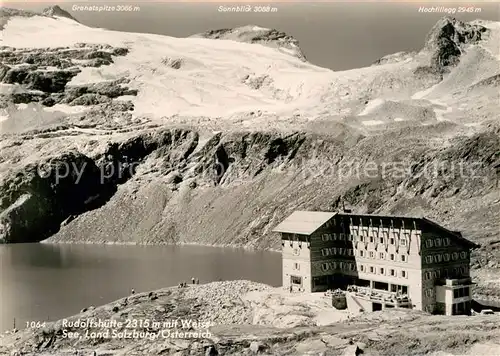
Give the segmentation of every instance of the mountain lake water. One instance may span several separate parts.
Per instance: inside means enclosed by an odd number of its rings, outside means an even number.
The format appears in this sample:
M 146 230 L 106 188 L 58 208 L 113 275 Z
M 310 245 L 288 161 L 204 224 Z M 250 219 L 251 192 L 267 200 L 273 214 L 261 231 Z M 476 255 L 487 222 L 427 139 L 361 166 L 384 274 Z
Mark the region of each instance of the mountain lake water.
M 0 245 L 1 278 L 0 289 L 0 332 L 13 328 L 14 322 L 18 329 L 26 328 L 27 322 L 53 321 L 79 313 L 85 307 L 102 305 L 129 295 L 132 289 L 139 293 L 176 285 L 183 281 L 190 283 L 192 278 L 199 278 L 200 284 L 213 281 L 243 279 L 264 283 L 274 286 L 281 286 L 281 254 L 274 252 L 258 251 L 230 248 L 221 248 L 191 245 L 177 246 L 98 245 L 78 244 L 40 244 L 22 244 Z

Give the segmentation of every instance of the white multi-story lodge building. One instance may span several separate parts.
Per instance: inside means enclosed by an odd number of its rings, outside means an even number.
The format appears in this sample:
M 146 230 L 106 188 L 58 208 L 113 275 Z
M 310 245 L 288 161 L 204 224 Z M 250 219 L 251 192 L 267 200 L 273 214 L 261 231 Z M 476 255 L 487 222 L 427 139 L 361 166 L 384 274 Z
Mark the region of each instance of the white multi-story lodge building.
M 458 232 L 449 230 L 425 218 L 367 215 L 330 212 L 296 211 L 276 227 L 273 231 L 282 233 L 283 287 L 306 292 L 316 292 L 351 286 L 349 295 L 362 310 L 379 310 L 392 307 L 406 307 L 445 315 L 470 314 L 471 305 L 470 250 L 479 246 L 466 239 Z

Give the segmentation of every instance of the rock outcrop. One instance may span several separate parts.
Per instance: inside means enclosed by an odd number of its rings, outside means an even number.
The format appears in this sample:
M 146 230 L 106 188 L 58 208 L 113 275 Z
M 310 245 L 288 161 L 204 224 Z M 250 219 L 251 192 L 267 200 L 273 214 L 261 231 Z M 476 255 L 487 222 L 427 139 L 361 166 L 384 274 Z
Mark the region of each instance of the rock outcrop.
M 468 24 L 454 18 L 444 17 L 436 23 L 427 36 L 425 43 L 424 50 L 430 52 L 432 56 L 431 62 L 431 66 L 442 71 L 445 67 L 455 65 L 459 60 L 463 50 L 463 45 L 476 43 L 481 40 L 484 35 L 488 33 L 488 29 L 483 26 L 475 24 Z
M 126 78 L 104 82 L 92 83 L 85 85 L 67 85 L 85 67 L 99 67 L 112 64 L 114 56 L 124 56 L 129 52 L 126 48 L 92 44 L 78 43 L 72 48 L 68 47 L 36 49 L 16 49 L 4 46 L 0 54 L 1 63 L 0 68 L 0 82 L 7 84 L 17 84 L 26 91 L 0 94 L 0 102 L 4 102 L 4 107 L 10 102 L 17 104 L 21 103 L 38 102 L 45 106 L 52 106 L 59 103 L 63 104 L 88 106 L 111 102 L 111 100 L 124 95 L 137 95 L 137 90 L 128 89 L 125 85 L 130 80 Z

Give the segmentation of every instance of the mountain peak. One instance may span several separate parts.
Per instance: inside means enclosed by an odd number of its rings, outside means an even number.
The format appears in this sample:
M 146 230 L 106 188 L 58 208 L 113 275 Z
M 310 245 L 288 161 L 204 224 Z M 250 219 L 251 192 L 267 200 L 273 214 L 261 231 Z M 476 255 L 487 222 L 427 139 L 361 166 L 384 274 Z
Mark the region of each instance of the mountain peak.
M 462 52 L 461 49 L 463 45 L 475 43 L 481 39 L 483 33 L 489 31 L 486 27 L 476 24 L 466 23 L 451 17 L 447 16 L 440 19 L 433 27 L 427 35 L 425 42 L 424 49 L 432 54 L 432 66 L 438 68 L 442 68 L 447 66 L 456 64 Z
M 269 47 L 276 48 L 282 52 L 296 57 L 306 62 L 306 57 L 300 48 L 298 42 L 294 37 L 275 29 L 264 28 L 256 25 L 247 25 L 239 27 L 211 30 L 191 36 L 192 37 L 213 39 L 230 40 L 247 43 L 256 44 L 260 44 Z
M 54 5 L 43 9 L 42 14 L 46 16 L 57 17 L 64 17 L 75 21 L 78 22 L 70 13 L 64 10 L 59 6 L 58 5 Z

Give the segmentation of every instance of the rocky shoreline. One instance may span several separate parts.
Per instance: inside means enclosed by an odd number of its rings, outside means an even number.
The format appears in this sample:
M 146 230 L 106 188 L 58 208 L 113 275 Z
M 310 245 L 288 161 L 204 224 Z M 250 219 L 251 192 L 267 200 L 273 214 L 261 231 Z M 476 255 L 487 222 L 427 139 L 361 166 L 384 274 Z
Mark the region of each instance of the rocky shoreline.
M 125 355 L 301 355 L 358 355 L 361 349 L 366 355 L 471 355 L 500 346 L 500 315 L 461 317 L 432 316 L 422 312 L 398 310 L 351 315 L 346 311 L 335 310 L 322 295 L 291 294 L 282 289 L 247 281 L 226 281 L 197 285 L 189 285 L 185 288 L 173 287 L 132 295 L 102 306 L 85 308 L 80 314 L 35 328 L 3 335 L 0 339 L 0 355 L 51 355 L 56 356 L 97 354 L 110 356 Z
M 139 241 L 133 242 L 111 241 L 52 241 L 49 237 L 49 239 L 41 241 L 38 243 L 53 244 L 70 244 L 107 245 L 140 246 L 166 246 L 170 245 L 181 246 L 196 246 L 209 247 L 220 248 L 241 249 L 251 251 L 264 251 L 276 253 L 281 253 L 281 249 L 272 247 L 264 248 L 257 248 L 243 245 L 227 244 L 212 244 L 208 245 L 203 243 L 185 241 L 187 242 L 167 243 L 169 242 L 148 243 L 144 243 Z

